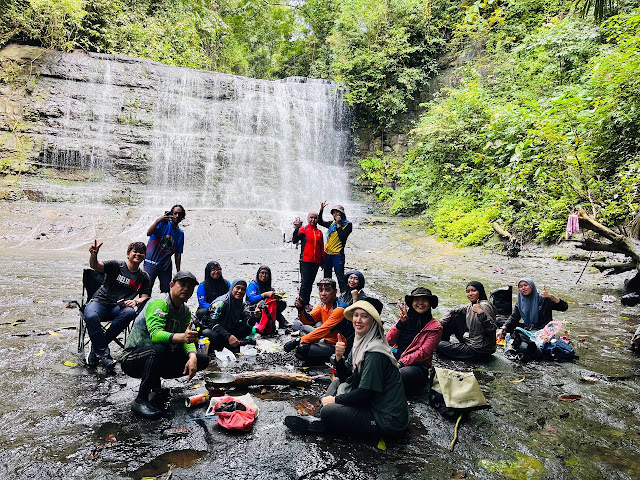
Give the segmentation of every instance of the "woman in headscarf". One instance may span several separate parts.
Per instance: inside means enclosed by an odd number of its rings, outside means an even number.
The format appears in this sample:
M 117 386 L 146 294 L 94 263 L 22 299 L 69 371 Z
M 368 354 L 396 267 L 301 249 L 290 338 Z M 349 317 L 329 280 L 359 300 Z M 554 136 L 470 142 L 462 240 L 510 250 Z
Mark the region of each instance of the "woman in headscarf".
M 236 279 L 231 284 L 228 292 L 211 303 L 207 314 L 202 321 L 204 328 L 202 335 L 209 337 L 211 345 L 215 350 L 221 350 L 227 348 L 235 352 L 239 351 L 241 345 L 246 343 L 246 337 L 252 332 L 251 317 L 249 312 L 245 310 L 243 300 L 246 290 L 247 284 L 244 280 Z
M 271 270 L 268 266 L 262 265 L 257 271 L 255 279 L 249 283 L 246 293 L 246 299 L 247 303 L 250 307 L 260 306 L 259 310 L 256 310 L 256 315 L 261 315 L 261 311 L 264 304 L 263 300 L 274 299 L 277 305 L 277 311 L 276 315 L 280 328 L 285 328 L 289 326 L 283 316 L 283 312 L 286 308 L 286 303 L 274 291 L 272 287 L 272 277 Z M 256 322 L 260 319 L 256 317 Z M 253 307 L 250 311 L 254 311 Z
M 201 320 L 206 314 L 212 301 L 223 295 L 229 291 L 230 285 L 229 281 L 225 280 L 222 274 L 222 266 L 216 261 L 211 261 L 206 266 L 204 280 L 198 287 L 196 292 L 199 306 L 196 312 L 196 317 Z
M 420 393 L 428 384 L 433 355 L 442 337 L 442 326 L 432 315 L 432 308 L 436 308 L 438 304 L 438 297 L 432 294 L 428 288 L 418 287 L 405 297 L 405 302 L 401 306 L 401 312 L 398 322 L 387 332 L 386 339 L 390 345 L 396 345 L 397 349 L 394 354 L 397 359 L 406 393 L 411 394 Z
M 472 281 L 466 285 L 466 295 L 470 303 L 453 308 L 441 319 L 443 330 L 442 340 L 437 347 L 437 352 L 439 356 L 466 361 L 484 360 L 491 356 L 496 350 L 496 309 L 488 300 L 484 287 L 480 282 Z M 451 334 L 456 336 L 458 343 L 450 343 Z
M 341 295 L 339 298 L 348 306 L 360 300 L 366 299 L 367 295 L 364 291 L 365 279 L 363 274 L 357 270 L 351 270 L 344 274 L 344 282 L 347 286 L 346 290 Z
M 338 377 L 329 387 L 326 394 L 321 400 L 322 406 L 318 417 L 306 416 L 290 416 L 285 418 L 285 423 L 291 430 L 302 433 L 314 433 L 327 432 L 372 438 L 380 437 L 383 433 L 387 434 L 401 432 L 407 428 L 409 421 L 409 412 L 397 363 L 385 338 L 380 315 L 382 304 L 378 299 L 368 298 L 355 303 L 344 311 L 344 317 L 353 322 L 355 333 L 354 345 L 347 359 L 343 356 L 346 346 L 344 342 L 337 342 L 336 347 L 336 369 Z
M 497 338 L 501 339 L 505 333 L 509 333 L 513 332 L 515 328 L 519 326 L 521 319 L 525 330 L 539 330 L 546 326 L 546 324 L 553 320 L 552 315 L 552 310 L 561 311 L 565 311 L 569 308 L 567 302 L 554 295 L 550 294 L 545 287 L 541 294 L 537 290 L 534 281 L 529 278 L 524 278 L 518 281 L 518 294 L 516 303 L 513 312 L 503 327 L 497 333 Z

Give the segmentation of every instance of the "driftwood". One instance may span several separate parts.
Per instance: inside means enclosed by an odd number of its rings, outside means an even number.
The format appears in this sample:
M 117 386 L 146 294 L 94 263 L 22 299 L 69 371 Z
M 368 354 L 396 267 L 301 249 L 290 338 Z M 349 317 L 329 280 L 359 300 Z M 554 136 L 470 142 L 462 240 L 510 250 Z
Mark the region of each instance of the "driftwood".
M 593 266 L 602 272 L 607 270 L 611 270 L 606 275 L 616 274 L 636 270 L 636 276 L 627 283 L 627 288 L 634 290 L 640 285 L 640 243 L 634 238 L 620 234 L 603 225 L 580 208 L 578 213 L 580 228 L 594 232 L 600 238 L 585 238 L 577 247 L 589 251 L 601 251 L 622 254 L 629 258 L 629 262 L 620 262 L 612 263 L 596 262 Z
M 245 387 L 257 385 L 286 385 L 298 387 L 309 387 L 313 382 L 313 377 L 301 373 L 281 372 L 244 372 L 236 374 L 230 375 L 225 375 L 220 378 L 215 378 L 219 375 L 215 373 L 211 374 L 206 378 L 205 382 L 207 389 L 211 390 L 223 387 Z
M 502 237 L 506 239 L 510 242 L 507 248 L 508 255 L 513 257 L 517 256 L 520 250 L 520 243 L 518 239 L 509 232 L 502 227 L 498 222 L 493 222 L 492 226 L 494 230 Z

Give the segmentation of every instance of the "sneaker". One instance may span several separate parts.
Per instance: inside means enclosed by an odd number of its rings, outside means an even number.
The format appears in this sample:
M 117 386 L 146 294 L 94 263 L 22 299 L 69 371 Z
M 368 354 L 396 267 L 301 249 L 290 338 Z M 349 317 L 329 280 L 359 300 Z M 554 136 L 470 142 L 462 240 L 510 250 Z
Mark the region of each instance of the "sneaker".
M 104 367 L 107 373 L 112 373 L 115 371 L 116 361 L 109 355 L 105 355 L 107 356 L 102 357 L 99 359 L 99 363 Z
M 90 368 L 94 368 L 98 366 L 99 361 L 95 352 L 92 348 L 84 361 L 86 361 L 86 365 Z
M 144 418 L 152 419 L 156 419 L 162 415 L 162 411 L 153 406 L 150 402 L 146 401 L 140 401 L 136 398 L 132 404 L 131 409 L 133 413 Z
M 296 416 L 287 416 L 284 421 L 285 425 L 292 431 L 298 433 L 320 434 L 325 432 L 325 427 L 320 418 L 308 415 L 306 416 Z

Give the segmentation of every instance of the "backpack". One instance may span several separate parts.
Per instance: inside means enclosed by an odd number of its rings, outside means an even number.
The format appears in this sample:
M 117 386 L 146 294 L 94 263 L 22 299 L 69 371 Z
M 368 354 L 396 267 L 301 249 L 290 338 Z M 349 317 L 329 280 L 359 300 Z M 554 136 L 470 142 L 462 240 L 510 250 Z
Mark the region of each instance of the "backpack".
M 259 322 L 255 327 L 257 332 L 264 336 L 268 335 L 272 335 L 276 333 L 276 324 L 275 320 L 277 316 L 277 302 L 274 298 L 270 298 L 265 301 L 262 310 L 262 314 L 261 318 Z
M 429 404 L 443 415 L 448 417 L 470 411 L 481 409 L 487 409 L 492 407 L 487 403 L 473 372 L 465 372 L 433 367 L 431 370 L 429 379 L 431 387 L 428 393 L 428 398 Z
M 491 302 L 494 306 L 496 310 L 497 315 L 504 316 L 508 316 L 512 314 L 512 286 L 506 286 L 495 289 L 490 292 L 490 296 Z
M 542 354 L 546 359 L 558 361 L 569 361 L 580 358 L 575 354 L 575 350 L 566 342 L 560 338 L 550 340 L 542 346 Z
M 505 357 L 512 358 L 525 362 L 533 360 L 539 360 L 542 356 L 542 352 L 536 342 L 536 338 L 534 334 L 520 327 L 516 327 L 513 334 L 513 341 L 508 349 L 504 353 Z

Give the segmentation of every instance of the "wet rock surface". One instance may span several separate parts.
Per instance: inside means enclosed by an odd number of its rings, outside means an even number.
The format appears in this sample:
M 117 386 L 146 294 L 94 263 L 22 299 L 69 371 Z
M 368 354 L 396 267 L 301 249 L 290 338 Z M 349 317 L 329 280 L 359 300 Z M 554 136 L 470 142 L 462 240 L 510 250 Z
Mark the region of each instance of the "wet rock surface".
M 482 249 L 458 249 L 436 241 L 389 218 L 358 218 L 347 247 L 347 266 L 360 268 L 367 278 L 367 292 L 384 300 L 383 318 L 388 328 L 397 316 L 396 300 L 416 286 L 427 286 L 440 297 L 440 306 L 433 314 L 439 319 L 447 308 L 465 302 L 464 286 L 470 279 L 482 281 L 487 289 L 513 284 L 522 276 L 532 276 L 538 285 L 570 302 L 568 311 L 553 318 L 563 321 L 580 359 L 574 363 L 514 363 L 502 357 L 500 348 L 489 362 L 477 365 L 434 360 L 437 365 L 474 371 L 492 409 L 468 414 L 461 422 L 458 444 L 449 452 L 455 420 L 442 417 L 421 397 L 409 398 L 412 420 L 407 433 L 398 439 L 386 439 L 386 450 L 377 449 L 378 439 L 363 443 L 335 437 L 304 437 L 288 432 L 282 420 L 314 405 L 327 384 L 319 381 L 306 389 L 285 387 L 249 388 L 261 411 L 251 433 L 233 435 L 220 429 L 213 420 L 185 421 L 204 413 L 204 408 L 186 409 L 183 397 L 205 392 L 205 378 L 200 373 L 190 384 L 181 379 L 165 381 L 164 386 L 171 389 L 171 415 L 152 422 L 133 417 L 129 408 L 140 381 L 126 377 L 118 367 L 114 376 L 87 369 L 76 350 L 78 310 L 65 307 L 70 299 L 80 299 L 82 269 L 88 266 L 88 245 L 95 237 L 104 242 L 99 259 L 123 258 L 128 242 L 145 239 L 145 230 L 160 212 L 141 208 L 75 206 L 14 202 L 1 204 L 0 261 L 0 332 L 3 348 L 0 358 L 0 414 L 4 423 L 0 436 L 0 472 L 3 478 L 138 478 L 170 474 L 172 478 L 421 479 L 441 478 L 516 479 L 631 479 L 640 477 L 639 361 L 627 348 L 630 335 L 640 321 L 637 308 L 602 302 L 602 294 L 621 297 L 623 279 L 588 271 L 576 286 L 584 261 L 556 261 L 551 255 L 577 253 L 563 245 L 552 250 L 529 247 L 515 260 Z M 276 289 L 290 294 L 286 301 L 291 305 L 298 286 L 297 264 L 299 251 L 281 242 L 292 220 L 267 211 L 187 210 L 183 266 L 201 279 L 206 262 L 215 258 L 222 264 L 224 277 L 252 279 L 261 263 L 272 267 Z M 292 354 L 279 351 L 240 358 L 225 368 L 213 362 L 212 371 L 236 372 L 265 369 L 319 374 L 322 370 L 300 370 Z M 562 395 L 580 395 L 573 402 L 562 401 Z M 273 340 L 283 344 L 290 337 L 283 333 Z M 291 307 L 284 314 L 292 321 Z

